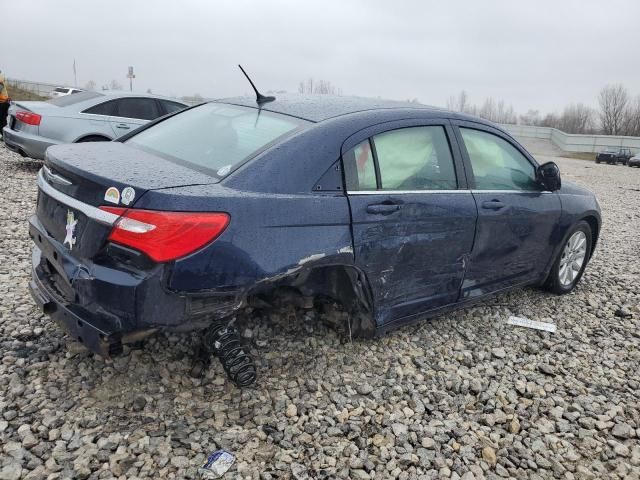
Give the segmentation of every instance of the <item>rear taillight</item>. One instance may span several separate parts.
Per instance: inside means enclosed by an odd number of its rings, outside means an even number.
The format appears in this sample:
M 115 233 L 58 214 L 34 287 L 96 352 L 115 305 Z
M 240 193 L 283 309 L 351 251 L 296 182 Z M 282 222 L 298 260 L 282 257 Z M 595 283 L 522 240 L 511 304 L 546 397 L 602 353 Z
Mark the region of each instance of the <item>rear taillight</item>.
M 167 262 L 189 255 L 217 238 L 225 229 L 229 222 L 229 214 L 221 212 L 210 213 L 155 211 L 101 206 L 102 210 L 118 215 L 120 218 L 116 221 L 108 238 L 111 242 L 129 247 L 143 252 L 156 262 Z
M 24 111 L 16 111 L 15 117 L 24 123 L 35 126 L 39 125 L 41 121 L 41 115 L 32 112 Z

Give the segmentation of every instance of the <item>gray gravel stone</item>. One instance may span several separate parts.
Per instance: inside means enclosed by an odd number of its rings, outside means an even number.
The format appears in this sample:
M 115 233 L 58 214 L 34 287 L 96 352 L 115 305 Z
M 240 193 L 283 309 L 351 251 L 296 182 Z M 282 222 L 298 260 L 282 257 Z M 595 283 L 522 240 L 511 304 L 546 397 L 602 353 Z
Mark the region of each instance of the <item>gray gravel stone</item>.
M 30 271 L 31 242 L 25 225 L 36 201 L 35 174 L 40 165 L 9 153 L 0 142 L 0 173 L 7 207 L 0 216 L 0 470 L 0 479 L 191 479 L 210 453 L 222 447 L 238 456 L 236 463 L 225 477 L 242 479 L 317 478 L 358 479 L 513 478 L 524 479 L 639 478 L 640 470 L 639 422 L 640 296 L 636 281 L 640 276 L 640 197 L 634 193 L 640 182 L 640 170 L 569 159 L 545 158 L 559 162 L 564 181 L 576 181 L 596 191 L 602 206 L 605 225 L 598 240 L 598 248 L 577 290 L 559 298 L 536 289 L 518 290 L 458 312 L 450 313 L 394 332 L 379 339 L 352 341 L 324 324 L 343 314 L 337 309 L 299 310 L 290 306 L 271 311 L 256 309 L 237 322 L 256 358 L 260 377 L 257 387 L 239 390 L 229 383 L 217 361 L 201 380 L 188 375 L 197 335 L 161 334 L 109 361 L 93 356 L 36 309 L 27 289 Z M 558 325 L 556 334 L 505 325 L 506 319 L 513 314 Z M 632 315 L 615 315 L 622 308 Z

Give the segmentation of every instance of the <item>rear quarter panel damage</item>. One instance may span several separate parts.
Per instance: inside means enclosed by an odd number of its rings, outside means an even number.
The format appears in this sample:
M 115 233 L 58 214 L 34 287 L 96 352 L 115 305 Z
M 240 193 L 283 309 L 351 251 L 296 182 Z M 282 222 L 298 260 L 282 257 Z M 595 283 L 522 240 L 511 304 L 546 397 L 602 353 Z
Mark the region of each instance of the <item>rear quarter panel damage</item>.
M 231 219 L 228 227 L 222 235 L 207 247 L 175 263 L 168 279 L 168 288 L 176 291 L 199 292 L 211 290 L 244 292 L 262 282 L 274 281 L 305 269 L 323 265 L 353 265 L 353 255 L 349 211 L 346 197 L 342 194 L 265 194 L 232 190 L 219 185 L 202 185 L 147 192 L 136 205 L 137 208 L 159 208 L 158 204 L 170 204 L 175 210 L 188 211 L 222 211 L 230 213 Z

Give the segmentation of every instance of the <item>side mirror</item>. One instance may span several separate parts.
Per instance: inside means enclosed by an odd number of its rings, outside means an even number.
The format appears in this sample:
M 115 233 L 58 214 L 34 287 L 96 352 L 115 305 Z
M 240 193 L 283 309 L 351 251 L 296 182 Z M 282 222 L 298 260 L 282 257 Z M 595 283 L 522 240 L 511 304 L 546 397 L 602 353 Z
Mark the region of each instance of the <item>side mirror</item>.
M 552 191 L 558 191 L 561 187 L 561 179 L 559 167 L 553 162 L 548 162 L 539 166 L 536 173 L 538 181 L 541 183 L 545 190 Z

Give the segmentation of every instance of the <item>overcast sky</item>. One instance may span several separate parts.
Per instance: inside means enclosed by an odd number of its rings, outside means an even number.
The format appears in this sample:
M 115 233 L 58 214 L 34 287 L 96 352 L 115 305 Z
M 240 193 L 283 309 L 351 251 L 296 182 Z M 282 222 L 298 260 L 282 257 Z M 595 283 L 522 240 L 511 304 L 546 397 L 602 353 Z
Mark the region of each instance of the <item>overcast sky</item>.
M 197 93 L 209 98 L 243 94 L 251 91 L 235 65 L 241 62 L 261 89 L 296 91 L 299 81 L 310 77 L 332 81 L 344 94 L 397 99 L 418 98 L 422 103 L 444 106 L 448 97 L 466 89 L 473 104 L 489 96 L 507 101 L 521 114 L 531 107 L 547 113 L 574 101 L 595 105 L 599 89 L 607 83 L 624 83 L 634 95 L 640 94 L 640 0 L 475 1 L 346 0 L 302 1 L 289 0 L 233 1 L 157 0 L 152 1 L 120 0 L 96 1 L 0 0 L 3 17 L 0 29 L 0 67 L 8 77 L 65 84 L 73 83 L 73 63 L 76 59 L 79 86 L 93 80 L 100 86 L 115 78 L 126 86 L 127 66 L 135 66 L 134 89 L 179 96 Z

